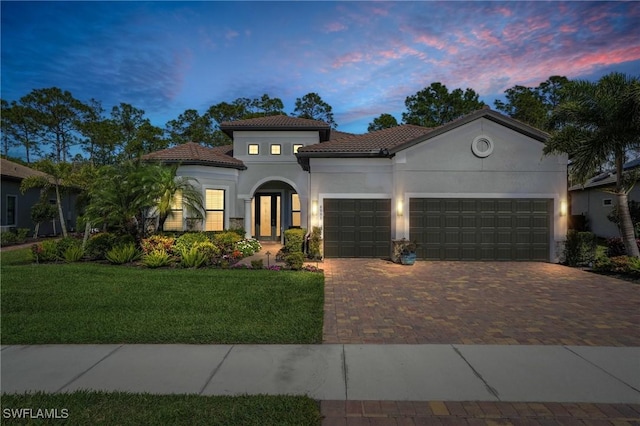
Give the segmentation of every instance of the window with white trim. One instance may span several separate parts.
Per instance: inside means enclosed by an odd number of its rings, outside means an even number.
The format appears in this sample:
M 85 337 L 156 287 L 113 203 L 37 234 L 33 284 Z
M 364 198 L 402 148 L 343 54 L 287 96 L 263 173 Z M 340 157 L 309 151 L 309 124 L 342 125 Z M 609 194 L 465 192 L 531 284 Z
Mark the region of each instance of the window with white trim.
M 603 199 L 602 205 L 606 207 L 610 207 L 613 206 L 613 200 L 610 198 L 606 198 L 608 199 Z
M 15 226 L 17 218 L 17 196 L 13 195 L 6 195 L 6 226 Z
M 292 226 L 301 226 L 301 216 L 300 199 L 298 194 L 294 193 L 295 194 L 291 194 L 291 208 L 292 212 L 291 223 Z
M 220 231 L 224 230 L 224 221 L 225 199 L 225 190 L 219 189 L 206 189 L 205 194 L 205 208 L 206 212 L 205 223 L 205 231 Z
M 171 205 L 171 210 L 167 217 L 163 227 L 165 231 L 183 231 L 183 210 L 182 193 L 177 191 L 173 198 Z

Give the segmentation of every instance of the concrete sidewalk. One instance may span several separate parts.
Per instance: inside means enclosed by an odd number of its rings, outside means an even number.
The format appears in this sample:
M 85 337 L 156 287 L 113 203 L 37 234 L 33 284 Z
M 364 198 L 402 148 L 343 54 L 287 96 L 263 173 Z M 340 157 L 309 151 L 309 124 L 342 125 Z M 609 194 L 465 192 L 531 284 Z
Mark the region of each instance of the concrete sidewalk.
M 1 353 L 1 378 L 2 392 L 12 393 L 29 391 L 66 392 L 82 389 L 113 391 L 146 392 L 157 394 L 185 393 L 211 395 L 264 394 L 305 394 L 318 400 L 461 401 L 583 402 L 639 404 L 640 400 L 640 347 L 449 345 L 347 345 L 335 344 L 313 345 L 126 345 L 107 344 L 103 345 L 65 345 L 3 346 Z

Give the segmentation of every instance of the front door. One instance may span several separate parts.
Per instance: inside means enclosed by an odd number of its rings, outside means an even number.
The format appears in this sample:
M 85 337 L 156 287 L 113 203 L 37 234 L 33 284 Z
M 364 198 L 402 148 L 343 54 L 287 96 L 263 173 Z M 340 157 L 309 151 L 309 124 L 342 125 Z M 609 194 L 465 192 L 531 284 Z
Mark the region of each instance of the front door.
M 264 240 L 280 240 L 281 216 L 281 194 L 257 194 L 256 197 L 254 217 L 255 217 L 255 227 L 257 239 Z

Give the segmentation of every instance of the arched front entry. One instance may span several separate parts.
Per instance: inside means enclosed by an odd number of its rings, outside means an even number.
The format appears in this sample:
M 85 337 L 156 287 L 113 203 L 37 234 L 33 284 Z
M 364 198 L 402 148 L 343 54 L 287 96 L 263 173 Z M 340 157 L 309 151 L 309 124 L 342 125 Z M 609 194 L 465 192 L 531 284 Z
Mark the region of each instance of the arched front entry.
M 277 180 L 272 180 L 263 183 L 255 189 L 251 203 L 251 236 L 259 240 L 268 241 L 282 241 L 284 231 L 292 227 L 301 227 L 301 204 L 299 195 L 292 185 L 286 182 Z

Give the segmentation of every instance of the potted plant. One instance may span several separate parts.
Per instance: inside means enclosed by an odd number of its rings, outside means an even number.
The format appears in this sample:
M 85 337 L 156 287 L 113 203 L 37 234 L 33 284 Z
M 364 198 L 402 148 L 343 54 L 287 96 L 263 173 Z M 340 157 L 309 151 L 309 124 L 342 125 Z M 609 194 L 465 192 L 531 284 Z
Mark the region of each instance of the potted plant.
M 394 241 L 394 260 L 399 262 L 404 265 L 413 265 L 415 262 L 417 256 L 416 251 L 419 245 L 416 241 L 412 242 L 403 238 L 402 240 L 398 240 Z

